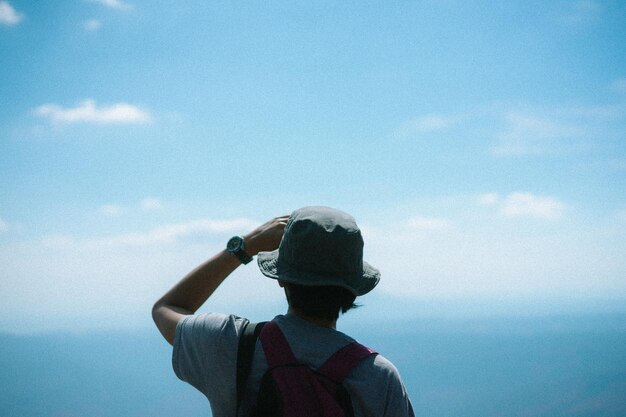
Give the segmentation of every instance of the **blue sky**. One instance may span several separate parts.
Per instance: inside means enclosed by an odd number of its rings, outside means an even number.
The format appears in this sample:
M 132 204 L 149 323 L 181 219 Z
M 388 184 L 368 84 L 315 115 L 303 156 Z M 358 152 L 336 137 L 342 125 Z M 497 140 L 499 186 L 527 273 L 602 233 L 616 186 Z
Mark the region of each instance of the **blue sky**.
M 367 259 L 382 270 L 383 281 L 370 303 L 393 303 L 415 312 L 454 300 L 470 305 L 568 305 L 618 303 L 626 298 L 626 96 L 626 4 L 618 1 L 493 2 L 437 1 L 393 2 L 183 2 L 112 0 L 48 2 L 2 1 L 0 8 L 0 330 L 12 331 L 112 327 L 121 320 L 133 326 L 147 323 L 150 304 L 187 271 L 222 246 L 230 235 L 243 233 L 267 219 L 305 205 L 330 205 L 352 213 L 364 230 Z M 215 309 L 269 311 L 282 301 L 280 293 L 250 266 L 239 269 L 215 296 Z M 241 292 L 255 287 L 254 296 L 242 307 Z

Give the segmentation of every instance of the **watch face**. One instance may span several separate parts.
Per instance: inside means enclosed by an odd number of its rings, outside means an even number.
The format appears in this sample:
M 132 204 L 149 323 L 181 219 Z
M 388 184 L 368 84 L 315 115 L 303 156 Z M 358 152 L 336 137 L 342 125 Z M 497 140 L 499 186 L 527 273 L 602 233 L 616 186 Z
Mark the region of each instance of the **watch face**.
M 230 239 L 227 244 L 227 250 L 232 253 L 233 253 L 240 249 L 242 242 L 242 238 L 238 236 L 235 236 Z

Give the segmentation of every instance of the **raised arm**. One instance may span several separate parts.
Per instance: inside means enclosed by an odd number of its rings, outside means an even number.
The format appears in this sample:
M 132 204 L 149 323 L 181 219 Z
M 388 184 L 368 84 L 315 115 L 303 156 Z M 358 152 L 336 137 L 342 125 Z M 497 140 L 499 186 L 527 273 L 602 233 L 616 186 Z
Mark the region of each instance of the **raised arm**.
M 163 336 L 171 345 L 174 341 L 176 326 L 181 319 L 188 315 L 194 314 L 198 309 L 214 292 L 218 287 L 241 263 L 237 257 L 224 249 L 194 269 L 173 287 L 154 304 L 152 311 L 153 320 Z M 281 216 L 267 222 L 243 237 L 246 251 L 250 256 L 254 256 L 261 251 L 270 251 L 277 248 L 281 240 L 288 216 Z

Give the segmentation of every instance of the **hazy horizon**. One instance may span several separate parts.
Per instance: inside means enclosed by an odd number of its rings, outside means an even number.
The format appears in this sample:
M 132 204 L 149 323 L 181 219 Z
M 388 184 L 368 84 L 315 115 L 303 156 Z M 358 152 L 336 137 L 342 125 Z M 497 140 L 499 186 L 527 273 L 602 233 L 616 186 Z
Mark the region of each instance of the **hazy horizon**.
M 578 319 L 626 317 L 626 301 L 621 298 L 553 300 L 520 300 L 432 299 L 426 300 L 377 294 L 373 294 L 356 300 L 360 307 L 341 316 L 338 323 L 338 329 L 344 331 L 372 326 L 392 327 L 397 322 L 412 322 L 426 324 L 430 327 L 441 324 L 466 322 L 471 323 L 489 322 L 492 324 L 500 322 L 526 323 L 531 322 L 535 324 L 557 322 L 565 323 Z M 31 335 L 73 334 L 74 335 L 116 332 L 125 333 L 137 331 L 142 333 L 157 332 L 151 317 L 150 308 L 131 318 L 124 312 L 112 311 L 108 314 L 101 312 L 83 314 L 77 317 L 57 313 L 52 319 L 35 316 L 22 317 L 18 320 L 6 319 L 0 321 L 0 333 L 26 336 Z M 287 302 L 281 299 L 272 303 L 260 304 L 243 300 L 208 302 L 199 309 L 198 313 L 213 312 L 237 315 L 255 321 L 268 320 L 279 314 L 286 314 Z

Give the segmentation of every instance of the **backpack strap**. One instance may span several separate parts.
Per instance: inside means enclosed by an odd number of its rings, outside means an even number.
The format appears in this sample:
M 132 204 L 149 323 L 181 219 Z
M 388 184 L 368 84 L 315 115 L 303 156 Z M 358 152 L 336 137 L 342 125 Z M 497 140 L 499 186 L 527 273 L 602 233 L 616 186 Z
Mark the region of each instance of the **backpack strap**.
M 363 359 L 378 353 L 371 349 L 356 342 L 352 342 L 336 352 L 322 365 L 315 371 L 329 378 L 339 384 L 341 384 L 355 366 L 357 366 Z
M 239 340 L 237 355 L 236 395 L 237 413 L 243 398 L 244 392 L 251 368 L 257 339 L 266 322 L 252 323 L 246 320 L 243 326 L 242 333 Z
M 263 328 L 259 336 L 266 358 L 268 365 L 270 369 L 280 366 L 297 363 L 294 355 L 283 333 L 277 324 L 273 322 L 268 322 Z
M 337 351 L 322 365 L 315 371 L 340 384 L 341 384 L 355 366 L 356 366 L 365 358 L 378 353 L 371 349 L 357 342 L 352 342 Z M 287 340 L 277 324 L 273 322 L 268 322 L 263 328 L 259 337 L 270 369 L 279 366 L 294 364 L 297 362 Z

